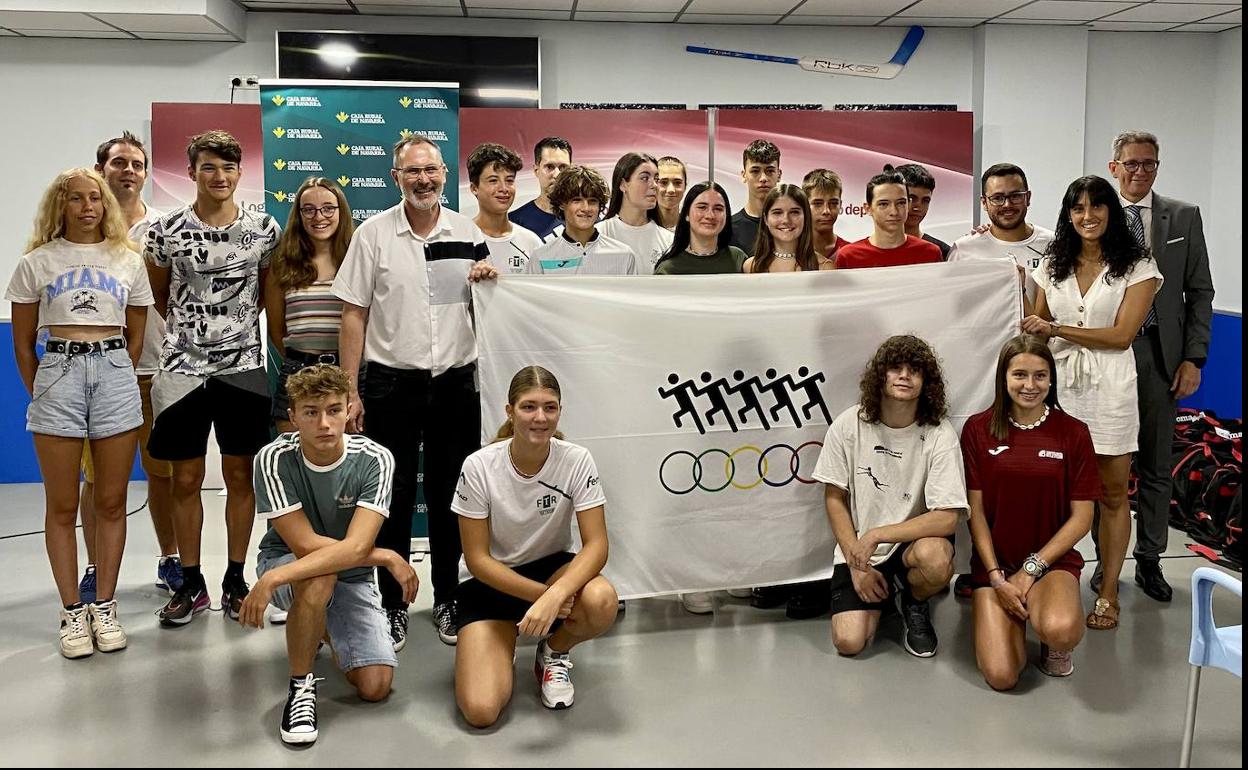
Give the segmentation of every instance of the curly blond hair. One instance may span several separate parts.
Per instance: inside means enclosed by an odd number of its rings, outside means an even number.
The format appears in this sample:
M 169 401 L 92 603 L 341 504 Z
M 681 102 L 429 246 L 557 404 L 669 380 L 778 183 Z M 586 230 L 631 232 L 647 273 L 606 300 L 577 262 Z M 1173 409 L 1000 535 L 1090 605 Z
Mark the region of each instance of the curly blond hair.
M 41 199 L 34 221 L 34 229 L 26 247 L 27 253 L 63 236 L 65 232 L 65 210 L 68 199 L 68 186 L 71 180 L 81 177 L 86 178 L 95 183 L 99 189 L 104 210 L 99 224 L 100 230 L 109 251 L 120 253 L 126 250 L 137 251 L 137 246 L 128 238 L 128 230 L 122 217 L 120 206 L 103 177 L 92 169 L 77 167 L 62 171 L 46 189 Z

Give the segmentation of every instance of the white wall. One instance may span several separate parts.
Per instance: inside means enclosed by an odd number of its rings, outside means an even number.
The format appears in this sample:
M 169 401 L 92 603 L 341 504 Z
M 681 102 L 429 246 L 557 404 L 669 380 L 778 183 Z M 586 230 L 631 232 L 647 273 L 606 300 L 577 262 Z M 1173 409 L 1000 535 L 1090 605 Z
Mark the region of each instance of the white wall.
M 805 73 L 794 67 L 686 54 L 686 43 L 792 55 L 820 53 L 864 57 L 889 56 L 904 32 L 897 28 L 765 27 L 590 23 L 249 13 L 245 44 L 71 39 L 4 39 L 0 44 L 0 93 L 10 118 L 0 123 L 0 140 L 7 149 L 8 205 L 0 207 L 0 280 L 7 280 L 29 232 L 36 202 L 46 182 L 66 166 L 91 163 L 95 144 L 125 128 L 147 133 L 152 101 L 228 102 L 230 75 L 275 76 L 275 29 L 344 29 L 431 34 L 528 35 L 542 38 L 542 106 L 554 107 L 563 101 L 729 102 L 860 102 L 947 103 L 982 111 L 975 122 L 984 165 L 1008 158 L 1026 168 L 1033 179 L 1037 222 L 1052 218 L 1063 185 L 1085 168 L 1103 173 L 1109 137 L 1126 125 L 1148 127 L 1162 136 L 1164 164 L 1159 189 L 1201 205 L 1208 215 L 1211 242 L 1221 243 L 1215 257 L 1220 307 L 1239 307 L 1239 198 L 1214 205 L 1209 169 L 1231 157 L 1240 169 L 1241 44 L 1239 31 L 1219 34 L 1099 33 L 1048 27 L 990 27 L 982 30 L 931 29 L 906 70 L 893 82 Z M 1154 70 L 1161 86 L 1145 90 L 1121 83 L 1131 72 Z M 239 101 L 255 101 L 255 92 L 242 93 Z
M 1215 205 L 1215 191 L 1224 197 L 1229 179 L 1237 191 L 1242 173 L 1240 104 L 1242 100 L 1241 45 L 1239 30 L 1216 35 L 1092 32 L 1088 49 L 1085 171 L 1107 177 L 1113 136 L 1124 130 L 1137 129 L 1155 132 L 1161 145 L 1161 166 L 1156 184 L 1158 192 L 1199 205 L 1204 216 L 1217 294 L 1215 308 L 1240 311 L 1241 277 L 1239 233 L 1242 216 L 1242 196 Z M 1214 168 L 1219 169 L 1218 180 L 1213 179 Z

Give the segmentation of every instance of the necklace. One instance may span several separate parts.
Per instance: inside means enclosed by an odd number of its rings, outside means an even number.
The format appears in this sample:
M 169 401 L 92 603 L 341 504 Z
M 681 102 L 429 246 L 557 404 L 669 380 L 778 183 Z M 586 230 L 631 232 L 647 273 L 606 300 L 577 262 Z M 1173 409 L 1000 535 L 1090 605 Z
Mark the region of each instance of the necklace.
M 1021 430 L 1032 430 L 1043 424 L 1049 415 L 1050 411 L 1049 407 L 1046 403 L 1043 414 L 1036 422 L 1025 425 L 1019 423 L 1014 420 L 1012 416 L 1008 417 L 1009 423 L 1014 427 Z
M 718 249 L 708 252 L 702 252 L 694 250 L 691 246 L 684 249 L 687 253 L 693 256 L 700 257 L 708 257 L 716 255 L 718 253 Z
M 789 252 L 773 251 L 773 255 L 776 259 L 785 260 L 794 260 L 796 255 L 795 252 Z
M 526 479 L 531 479 L 538 475 L 541 471 L 540 466 L 537 472 L 531 473 L 525 473 L 518 467 L 514 459 L 510 442 L 508 445 L 508 455 L 511 466 L 518 475 Z M 543 468 L 545 460 L 542 461 Z

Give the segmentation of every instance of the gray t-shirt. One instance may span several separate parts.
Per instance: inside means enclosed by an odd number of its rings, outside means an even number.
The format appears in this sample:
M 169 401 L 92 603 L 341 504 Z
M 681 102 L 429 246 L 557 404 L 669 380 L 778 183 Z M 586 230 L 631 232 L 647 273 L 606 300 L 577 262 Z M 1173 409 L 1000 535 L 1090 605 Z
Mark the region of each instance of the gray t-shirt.
M 263 448 L 255 458 L 254 477 L 257 517 L 268 521 L 301 509 L 316 534 L 339 540 L 344 539 L 357 507 L 373 510 L 388 517 L 393 482 L 394 458 L 385 447 L 361 435 L 346 435 L 343 456 L 330 466 L 316 466 L 307 461 L 301 450 L 298 433 L 285 433 Z M 260 551 L 277 558 L 292 552 L 275 528 L 270 528 L 261 540 Z M 371 579 L 372 567 L 356 567 L 339 572 L 339 580 L 357 582 Z
M 239 217 L 225 227 L 216 227 L 203 223 L 188 205 L 156 220 L 145 233 L 144 256 L 156 266 L 170 269 L 167 327 L 159 366 L 164 371 L 203 377 L 240 372 L 264 367 L 259 324 L 262 295 L 260 270 L 267 268 L 281 232 L 273 217 L 239 208 Z

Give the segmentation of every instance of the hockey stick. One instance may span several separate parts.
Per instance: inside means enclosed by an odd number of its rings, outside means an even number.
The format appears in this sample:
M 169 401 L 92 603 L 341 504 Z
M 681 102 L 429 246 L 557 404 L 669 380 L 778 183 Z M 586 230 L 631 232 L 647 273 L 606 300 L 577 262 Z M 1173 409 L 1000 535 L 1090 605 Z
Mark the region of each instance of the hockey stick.
M 891 79 L 900 73 L 919 45 L 924 36 L 924 29 L 919 26 L 911 26 L 894 56 L 887 62 L 880 64 L 810 56 L 796 58 L 697 46 L 686 46 L 686 51 L 692 53 L 747 59 L 751 60 L 796 65 L 807 71 L 885 79 Z

